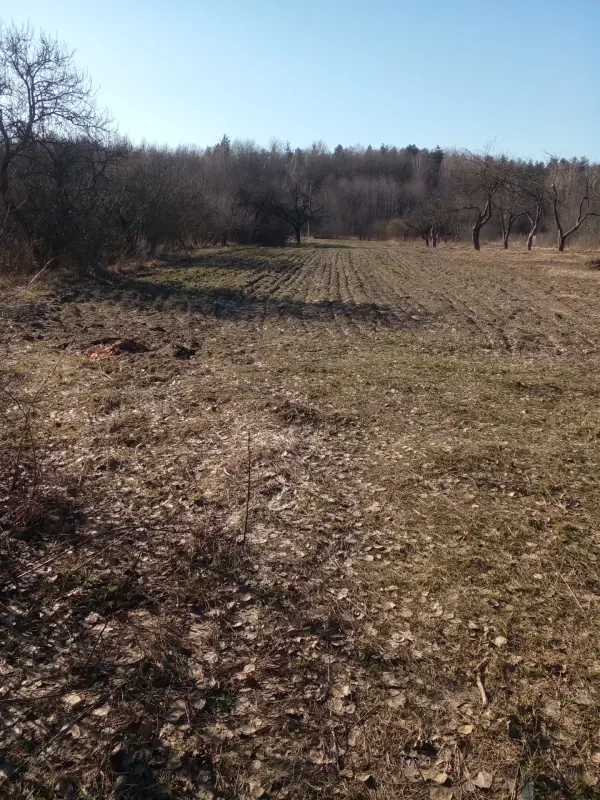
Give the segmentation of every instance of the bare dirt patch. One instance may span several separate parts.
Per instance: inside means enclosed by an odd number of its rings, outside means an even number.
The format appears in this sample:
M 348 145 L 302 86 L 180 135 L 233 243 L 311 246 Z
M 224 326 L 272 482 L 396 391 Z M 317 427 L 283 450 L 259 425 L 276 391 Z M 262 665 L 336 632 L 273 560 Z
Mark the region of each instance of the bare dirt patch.
M 596 796 L 600 766 L 598 616 L 600 385 L 598 381 L 600 282 L 581 255 L 438 247 L 334 243 L 326 247 L 219 250 L 188 263 L 81 283 L 63 281 L 4 296 L 0 317 L 2 342 L 1 637 L 1 793 L 6 797 L 430 798 L 470 797 L 583 798 Z

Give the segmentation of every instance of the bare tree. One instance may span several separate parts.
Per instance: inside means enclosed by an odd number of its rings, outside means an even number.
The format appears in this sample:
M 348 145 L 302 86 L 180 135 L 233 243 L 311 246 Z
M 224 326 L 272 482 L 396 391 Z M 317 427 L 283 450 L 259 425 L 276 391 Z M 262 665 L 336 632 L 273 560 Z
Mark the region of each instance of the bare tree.
M 301 243 L 302 232 L 309 222 L 318 220 L 322 211 L 314 183 L 307 174 L 306 165 L 301 157 L 301 153 L 292 154 L 288 152 L 285 157 L 286 163 L 283 169 L 277 186 L 275 186 L 271 203 L 271 213 L 285 222 L 293 229 L 297 245 Z
M 277 211 L 277 215 L 291 226 L 295 235 L 296 243 L 300 245 L 302 230 L 313 217 L 312 198 L 310 189 L 301 187 L 297 180 L 292 180 L 287 188 L 283 201 L 278 204 Z
M 553 160 L 550 169 L 550 189 L 553 212 L 558 234 L 558 251 L 563 252 L 568 238 L 577 231 L 588 217 L 600 216 L 600 213 L 593 204 L 598 201 L 599 178 L 597 169 L 592 169 L 585 160 L 570 162 Z M 570 227 L 566 227 L 565 218 L 570 212 L 578 214 Z
M 429 220 L 420 220 L 413 215 L 408 218 L 403 218 L 402 223 L 409 228 L 420 238 L 424 241 L 428 248 L 431 240 L 433 247 L 437 246 L 437 236 Z M 405 232 L 407 239 L 408 237 L 408 232 Z
M 453 180 L 455 185 L 458 206 L 456 210 L 470 211 L 475 212 L 475 218 L 472 224 L 472 238 L 474 249 L 479 251 L 481 229 L 492 219 L 494 198 L 503 185 L 504 180 L 503 171 L 499 169 L 497 160 L 486 150 L 481 154 L 474 154 L 467 151 L 458 155 L 454 160 Z
M 527 250 L 531 251 L 535 237 L 539 229 L 547 202 L 547 195 L 546 178 L 547 174 L 545 164 L 541 163 L 520 165 L 515 178 L 525 215 L 529 222 L 529 229 L 527 237 Z
M 204 158 L 207 189 L 210 210 L 211 222 L 215 230 L 214 238 L 224 245 L 237 236 L 241 229 L 250 231 L 252 225 L 253 213 L 245 200 L 252 181 L 239 157 L 246 154 L 243 149 L 233 146 L 228 137 L 224 136 L 220 142 L 206 151 Z
M 114 179 L 120 186 L 120 196 L 118 206 L 118 215 L 124 248 L 128 255 L 154 254 L 160 245 L 183 246 L 187 239 L 197 238 L 199 218 L 204 210 L 204 196 L 203 187 L 198 179 L 192 181 L 190 165 L 182 152 L 178 154 L 165 148 L 143 147 L 132 151 Z
M 527 211 L 523 208 L 522 195 L 518 179 L 519 173 L 519 166 L 516 162 L 501 158 L 498 163 L 498 169 L 501 174 L 502 182 L 497 194 L 497 204 L 501 220 L 503 243 L 505 249 L 509 249 L 509 241 L 513 226 L 517 219 L 525 215 Z
M 426 246 L 436 247 L 438 242 L 440 231 L 444 231 L 452 213 L 452 209 L 444 198 L 432 196 L 423 202 L 423 203 L 402 219 L 403 223 L 417 234 L 425 242 Z
M 26 235 L 30 235 L 23 203 L 15 198 L 15 185 L 18 162 L 33 152 L 38 153 L 41 146 L 51 145 L 59 139 L 76 138 L 98 138 L 107 132 L 108 120 L 98 112 L 88 76 L 74 67 L 72 55 L 64 46 L 42 33 L 38 35 L 28 26 L 17 27 L 13 25 L 0 28 L 0 194 L 6 210 L 22 228 Z

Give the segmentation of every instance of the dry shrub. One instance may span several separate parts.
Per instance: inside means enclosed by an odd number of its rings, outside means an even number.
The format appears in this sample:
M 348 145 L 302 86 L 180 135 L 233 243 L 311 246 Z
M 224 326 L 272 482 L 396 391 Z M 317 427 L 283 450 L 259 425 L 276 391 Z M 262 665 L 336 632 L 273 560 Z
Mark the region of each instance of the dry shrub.
M 3 494 L 0 500 L 0 525 L 4 528 L 27 528 L 29 522 L 37 516 L 37 499 L 39 494 L 40 474 L 41 467 L 39 449 L 35 440 L 33 429 L 33 406 L 21 390 L 19 376 L 4 368 L 0 374 L 0 483 L 3 488 Z
M 71 499 L 65 489 L 48 485 L 45 480 L 47 448 L 46 438 L 42 426 L 37 420 L 42 416 L 39 409 L 49 391 L 50 378 L 46 379 L 33 391 L 28 391 L 24 385 L 20 374 L 4 368 L 0 373 L 0 485 L 3 489 L 0 499 L 0 532 L 6 536 L 30 539 L 42 535 L 46 538 L 56 536 L 72 530 L 74 518 Z
M 8 237 L 3 241 L 3 245 L 0 251 L 0 276 L 11 276 L 17 274 L 25 274 L 36 271 L 36 261 L 33 252 L 27 243 L 21 240 Z

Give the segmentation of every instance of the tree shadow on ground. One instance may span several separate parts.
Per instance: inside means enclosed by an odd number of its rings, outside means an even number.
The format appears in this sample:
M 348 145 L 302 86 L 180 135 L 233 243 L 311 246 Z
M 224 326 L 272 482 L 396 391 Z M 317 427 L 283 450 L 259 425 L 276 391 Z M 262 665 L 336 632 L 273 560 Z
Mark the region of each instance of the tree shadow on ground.
M 434 315 L 406 302 L 402 305 L 386 305 L 375 303 L 355 303 L 332 300 L 308 301 L 284 294 L 278 297 L 253 293 L 252 289 L 217 287 L 197 287 L 174 281 L 161 282 L 144 280 L 138 277 L 112 277 L 108 279 L 72 286 L 66 300 L 75 301 L 114 302 L 124 307 L 142 311 L 185 312 L 221 319 L 240 320 L 279 318 L 289 318 L 301 321 L 339 321 L 357 325 L 368 325 L 389 329 L 412 329 L 424 326 L 433 320 Z
M 35 538 L 14 527 L 0 527 L 0 647 L 2 651 L 2 675 L 9 692 L 10 708 L 4 706 L 0 731 L 0 795 L 14 797 L 107 796 L 107 786 L 114 800 L 156 800 L 173 796 L 173 782 L 183 789 L 174 796 L 197 797 L 215 788 L 215 769 L 209 749 L 177 751 L 162 733 L 166 722 L 182 725 L 190 720 L 199 731 L 223 715 L 218 703 L 211 703 L 207 692 L 200 693 L 205 704 L 197 711 L 188 703 L 184 719 L 174 718 L 173 698 L 191 697 L 194 683 L 189 674 L 185 638 L 175 616 L 170 623 L 171 605 L 180 602 L 169 577 L 162 583 L 159 569 L 145 570 L 136 553 L 142 543 L 129 524 L 117 526 L 102 519 L 102 510 L 92 505 L 93 522 L 75 506 L 64 504 L 63 517 L 77 517 L 79 539 L 75 545 L 69 523 L 65 532 L 54 526 L 51 540 Z M 126 658 L 127 643 L 140 640 L 144 654 Z M 164 616 L 164 628 L 138 626 L 139 615 L 154 621 Z M 46 510 L 53 520 L 57 504 L 52 502 Z M 44 510 L 40 501 L 36 519 L 41 522 Z

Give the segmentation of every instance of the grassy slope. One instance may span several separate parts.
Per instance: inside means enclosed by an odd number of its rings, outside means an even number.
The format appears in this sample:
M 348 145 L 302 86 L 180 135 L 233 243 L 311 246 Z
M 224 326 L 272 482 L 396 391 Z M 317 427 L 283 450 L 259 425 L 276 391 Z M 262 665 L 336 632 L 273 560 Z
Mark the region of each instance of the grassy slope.
M 119 797 L 296 797 L 511 796 L 515 786 L 529 797 L 593 796 L 600 757 L 598 619 L 598 368 L 600 275 L 585 268 L 585 255 L 440 248 L 343 243 L 272 251 L 240 248 L 203 254 L 192 262 L 87 286 L 48 287 L 5 304 L 3 322 L 5 383 L 14 398 L 5 404 L 6 463 L 23 462 L 13 497 L 30 491 L 33 440 L 42 470 L 34 500 L 3 526 L 4 694 L 6 793 L 43 797 L 46 790 Z M 94 361 L 82 353 L 109 337 L 134 337 L 151 351 Z M 18 450 L 22 419 L 14 400 L 27 397 L 45 381 L 29 419 L 34 433 Z M 196 349 L 194 360 L 174 358 L 175 345 Z M 244 544 L 249 443 L 251 496 Z

